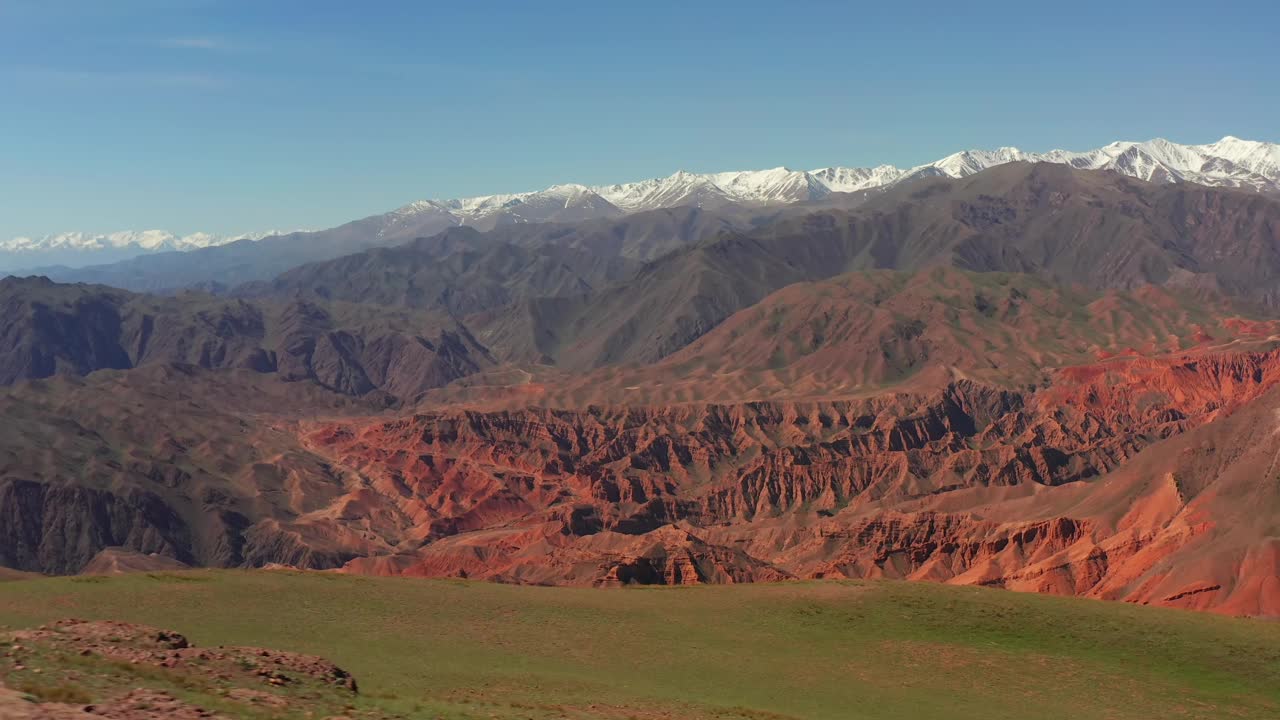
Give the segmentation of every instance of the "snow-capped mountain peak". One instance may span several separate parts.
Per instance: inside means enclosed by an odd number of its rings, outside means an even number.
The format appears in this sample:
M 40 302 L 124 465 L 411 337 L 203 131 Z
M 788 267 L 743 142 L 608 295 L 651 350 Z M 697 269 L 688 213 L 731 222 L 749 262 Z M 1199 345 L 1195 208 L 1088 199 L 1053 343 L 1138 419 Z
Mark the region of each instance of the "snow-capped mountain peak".
M 954 153 L 936 161 L 906 169 L 888 165 L 865 168 L 835 166 L 806 171 L 781 166 L 759 170 L 700 173 L 680 169 L 665 177 L 595 187 L 572 183 L 554 185 L 544 190 L 455 199 L 424 200 L 409 204 L 388 215 L 380 233 L 386 236 L 405 236 L 407 227 L 420 234 L 460 224 L 486 229 L 502 224 L 577 220 L 679 206 L 719 207 L 731 204 L 784 204 L 815 200 L 837 192 L 848 193 L 886 187 L 912 178 L 929 176 L 964 177 L 1001 164 L 1018 161 L 1060 163 L 1083 169 L 1107 169 L 1158 182 L 1192 181 L 1213 185 L 1238 186 L 1280 191 L 1280 145 L 1248 141 L 1229 136 L 1211 145 L 1187 146 L 1160 139 L 1143 142 L 1118 141 L 1088 152 L 1057 150 L 1034 154 L 1009 145 L 992 150 L 973 149 Z
M 571 222 L 676 206 L 718 207 L 733 204 L 768 205 L 816 200 L 833 193 L 848 193 L 883 188 L 918 177 L 938 176 L 961 178 L 1004 163 L 1019 161 L 1061 163 L 1080 169 L 1112 171 L 1154 182 L 1186 182 L 1280 193 L 1280 145 L 1228 136 L 1210 144 L 1186 145 L 1159 138 L 1146 141 L 1117 141 L 1089 151 L 1053 150 L 1037 154 L 1008 146 L 990 150 L 973 149 L 954 153 L 931 163 L 904 169 L 887 164 L 869 168 L 834 166 L 805 171 L 782 166 L 760 170 L 701 173 L 679 170 L 665 177 L 595 187 L 573 183 L 556 184 L 544 190 L 450 199 L 419 200 L 375 219 L 378 237 L 398 238 L 433 234 L 451 226 L 469 225 L 482 230 L 509 223 Z M 0 243 L 0 268 L 31 267 L 40 264 L 103 262 L 149 252 L 203 248 L 245 238 L 256 239 L 273 233 L 227 236 L 195 233 L 181 237 L 168 232 L 153 230 L 102 234 L 66 233 L 38 238 L 22 237 Z
M 889 185 L 901 178 L 905 171 L 892 165 L 882 165 L 871 168 L 830 167 L 811 171 L 812 175 L 834 192 L 854 192 Z

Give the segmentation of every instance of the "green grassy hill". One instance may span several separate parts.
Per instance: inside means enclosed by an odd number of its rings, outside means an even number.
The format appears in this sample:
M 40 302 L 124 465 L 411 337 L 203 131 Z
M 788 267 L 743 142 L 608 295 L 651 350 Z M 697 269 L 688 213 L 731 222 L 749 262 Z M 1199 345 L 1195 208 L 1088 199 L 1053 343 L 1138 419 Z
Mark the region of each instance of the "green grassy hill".
M 1280 624 L 1128 605 L 921 583 L 823 582 L 657 589 L 593 590 L 279 572 L 198 571 L 189 573 L 29 580 L 0 584 L 0 623 L 12 630 L 66 617 L 123 620 L 177 630 L 201 645 L 251 645 L 323 655 L 357 676 L 363 706 L 428 718 L 1073 718 L 1280 718 Z

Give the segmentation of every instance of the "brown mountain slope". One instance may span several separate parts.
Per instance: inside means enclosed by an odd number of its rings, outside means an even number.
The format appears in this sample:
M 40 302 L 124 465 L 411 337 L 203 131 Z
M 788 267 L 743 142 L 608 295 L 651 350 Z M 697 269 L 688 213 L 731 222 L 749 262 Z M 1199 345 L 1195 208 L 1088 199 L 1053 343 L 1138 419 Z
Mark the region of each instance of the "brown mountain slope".
M 1130 291 L 1092 291 L 1082 287 L 1055 287 L 1033 276 L 1001 273 L 971 273 L 943 267 L 913 274 L 881 271 L 848 274 L 826 281 L 793 285 L 734 315 L 695 342 L 646 370 L 675 377 L 699 377 L 709 387 L 725 369 L 758 375 L 781 373 L 778 383 L 794 395 L 803 387 L 819 397 L 893 386 L 912 379 L 964 377 L 1004 386 L 1017 386 L 1047 381 L 1046 371 L 1066 365 L 1078 365 L 1115 352 L 1155 355 L 1196 347 L 1263 341 L 1280 333 L 1280 321 L 1253 321 L 1239 316 L 1240 308 L 1212 294 L 1175 292 L 1151 285 Z
M 341 471 L 299 446 L 289 419 L 279 414 L 327 415 L 378 410 L 376 398 L 350 399 L 305 383 L 282 383 L 268 375 L 245 370 L 211 372 L 192 366 L 148 366 L 126 372 L 104 371 L 85 378 L 68 376 L 33 381 L 0 391 L 0 565 L 56 573 L 77 573 L 103 549 L 117 546 L 144 554 L 157 553 L 191 565 L 232 566 L 285 562 L 314 567 L 334 566 L 377 547 L 337 519 L 313 518 L 305 527 L 295 524 L 299 515 L 329 506 L 348 487 Z
M 248 297 L 272 297 L 335 300 L 403 307 L 441 309 L 461 314 L 502 306 L 520 299 L 538 296 L 580 296 L 594 289 L 629 277 L 640 264 L 622 257 L 592 253 L 551 243 L 527 248 L 501 240 L 502 232 L 482 233 L 470 227 L 460 227 L 401 246 L 380 248 L 326 262 L 300 266 L 271 281 L 239 288 L 236 293 Z
M 691 344 L 656 363 L 640 366 L 611 366 L 580 374 L 549 368 L 515 371 L 505 366 L 478 373 L 423 396 L 427 404 L 464 402 L 473 406 L 516 408 L 531 405 L 575 409 L 595 404 L 646 404 L 866 397 L 901 388 L 936 389 L 963 377 L 996 386 L 1018 388 L 1047 382 L 1053 368 L 1088 363 L 1113 354 L 1155 355 L 1194 348 L 1240 349 L 1265 344 L 1280 336 L 1280 323 L 1213 294 L 1147 286 L 1130 291 L 1056 287 L 1035 276 L 1003 273 L 975 273 L 939 267 L 913 274 L 891 271 L 852 272 L 826 281 L 796 283 L 735 314 Z
M 323 262 L 375 248 L 397 246 L 458 228 L 460 219 L 443 209 L 419 207 L 415 212 L 394 212 L 361 219 L 328 230 L 292 233 L 255 242 L 247 240 L 186 253 L 172 252 L 137 257 L 127 261 L 81 268 L 47 268 L 45 272 L 59 281 L 97 283 L 138 291 L 159 292 L 195 287 L 224 291 L 248 283 L 257 285 L 303 265 Z M 725 229 L 744 229 L 755 216 L 770 217 L 778 210 L 727 206 L 710 211 L 688 206 L 636 213 L 618 218 L 606 208 L 604 213 L 544 212 L 518 222 L 482 223 L 477 228 L 496 241 L 524 247 L 554 244 L 603 256 L 647 260 Z M 869 193 L 828 197 L 822 204 L 848 207 L 862 201 Z
M 141 292 L 167 292 L 195 286 L 223 289 L 249 282 L 266 280 L 301 264 L 338 257 L 392 242 L 403 242 L 418 235 L 437 233 L 455 223 L 449 222 L 426 222 L 413 234 L 385 241 L 381 233 L 387 229 L 388 216 L 371 216 L 320 232 L 296 232 L 255 241 L 246 239 L 223 245 L 184 252 L 167 252 L 141 256 L 115 263 L 78 268 L 47 268 L 44 272 L 60 282 L 101 284 Z
M 820 202 L 774 207 L 727 206 L 713 211 L 699 207 L 679 207 L 635 213 L 621 218 L 602 218 L 573 223 L 524 223 L 503 225 L 483 232 L 471 227 L 456 227 L 394 247 L 373 249 L 326 261 L 299 266 L 268 282 L 250 283 L 235 289 L 233 294 L 246 297 L 306 297 L 410 307 L 444 307 L 455 313 L 470 313 L 537 298 L 576 297 L 632 277 L 645 263 L 699 241 L 736 231 L 746 231 L 790 217 L 825 209 L 857 207 L 869 194 L 831 196 Z
M 100 286 L 59 285 L 40 278 L 8 278 L 0 283 L 0 384 L 63 373 L 84 374 L 100 369 L 125 369 L 149 364 L 188 363 L 207 368 L 245 368 L 291 380 L 308 380 L 342 393 L 361 394 L 379 390 L 394 396 L 410 397 L 493 363 L 465 329 L 447 317 L 350 305 L 297 302 L 277 305 L 224 300 L 193 294 L 171 297 L 139 295 Z
M 873 269 L 917 270 L 941 264 L 981 272 L 999 271 L 1035 274 L 1060 284 L 1126 289 L 1149 285 L 1216 289 L 1242 299 L 1273 305 L 1278 301 L 1270 281 L 1280 270 L 1280 200 L 1244 191 L 1146 183 L 1110 173 L 1083 171 L 1057 165 L 1014 163 L 958 180 L 925 179 L 896 188 L 851 211 L 833 210 L 785 217 L 756 231 L 723 236 L 656 260 L 627 282 L 592 293 L 580 301 L 527 301 L 512 309 L 471 318 L 470 323 L 501 356 L 520 361 L 551 361 L 574 370 L 621 362 L 651 363 L 675 352 L 738 311 L 791 283 L 824 279 L 850 271 Z
M 790 206 L 768 209 L 732 206 L 714 210 L 693 206 L 683 206 L 634 213 L 622 218 L 599 219 L 573 223 L 529 223 L 502 226 L 486 233 L 486 237 L 505 243 L 527 248 L 551 245 L 575 250 L 602 257 L 618 257 L 641 261 L 649 261 L 695 242 L 727 232 L 749 229 L 774 220 L 782 214 L 804 211 Z M 840 199 L 840 205 L 851 207 L 861 201 L 861 197 Z

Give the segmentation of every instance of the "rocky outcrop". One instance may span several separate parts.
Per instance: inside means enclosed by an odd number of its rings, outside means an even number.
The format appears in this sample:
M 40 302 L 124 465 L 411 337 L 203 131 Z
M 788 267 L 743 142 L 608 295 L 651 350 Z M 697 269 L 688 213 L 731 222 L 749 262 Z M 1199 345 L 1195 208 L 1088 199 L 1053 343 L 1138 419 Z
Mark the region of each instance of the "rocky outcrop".
M 334 717 L 350 709 L 359 691 L 353 675 L 322 657 L 253 647 L 198 647 L 178 632 L 122 622 L 67 619 L 2 636 L 6 649 L 1 659 L 4 681 L 26 690 L 20 694 L 0 685 L 0 717 L 15 720 L 107 719 L 116 720 L 214 720 L 295 711 L 307 717 Z M 211 703 L 222 711 L 216 713 L 199 706 Z M 84 683 L 86 666 L 96 683 Z M 370 718 L 386 718 L 382 712 L 362 713 Z
M 176 571 L 190 568 L 190 566 L 167 556 L 156 553 L 145 554 L 120 547 L 108 547 L 97 553 L 79 572 L 83 575 L 115 575 L 139 572 Z

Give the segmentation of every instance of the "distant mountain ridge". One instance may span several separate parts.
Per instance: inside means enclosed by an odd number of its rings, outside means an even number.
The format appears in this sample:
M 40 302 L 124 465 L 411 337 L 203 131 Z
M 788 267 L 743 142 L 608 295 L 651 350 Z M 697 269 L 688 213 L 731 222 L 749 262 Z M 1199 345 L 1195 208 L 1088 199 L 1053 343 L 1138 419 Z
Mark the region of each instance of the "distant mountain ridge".
M 652 363 L 676 352 L 739 310 L 792 283 L 826 279 L 844 272 L 888 269 L 915 272 L 943 264 L 971 272 L 1012 272 L 1035 275 L 1058 284 L 1124 290 L 1150 285 L 1216 292 L 1271 308 L 1280 307 L 1274 280 L 1280 265 L 1280 198 L 1232 188 L 1212 188 L 1191 184 L 1156 184 L 1115 174 L 1046 163 L 1010 163 L 961 179 L 934 177 L 900 185 L 850 210 L 838 207 L 782 214 L 776 221 L 748 231 L 729 231 L 656 258 L 625 283 L 601 288 L 581 298 L 536 299 L 485 317 L 472 317 L 470 328 L 501 356 L 519 362 L 542 362 L 578 370 L 629 362 Z M 343 274 L 320 264 L 300 269 L 337 298 L 357 303 L 374 298 L 351 279 L 343 293 L 327 281 Z
M 275 230 L 227 235 L 198 232 L 181 236 L 165 230 L 145 230 L 104 233 L 67 232 L 35 237 L 22 236 L 0 241 L 0 271 L 35 268 L 44 265 L 65 265 L 69 266 L 125 260 L 142 254 L 176 251 L 187 251 L 218 246 L 241 240 L 255 241 L 266 237 L 280 235 L 283 231 Z
M 1207 186 L 1238 188 L 1266 194 L 1280 193 L 1280 144 L 1243 140 L 1229 136 L 1208 145 L 1183 145 L 1160 139 L 1143 142 L 1118 142 L 1087 152 L 1058 150 L 1034 154 L 1010 147 L 993 150 L 967 150 L 924 165 L 904 169 L 886 165 L 870 168 L 831 167 L 807 171 L 780 169 L 696 174 L 682 171 L 667 177 L 605 186 L 561 184 L 540 191 L 450 199 L 421 200 L 383 214 L 356 220 L 334 228 L 219 244 L 194 250 L 198 259 L 181 252 L 148 252 L 126 260 L 96 262 L 81 268 L 49 268 L 53 263 L 13 262 L 0 246 L 0 270 L 33 269 L 58 281 L 100 283 L 144 292 L 196 286 L 215 288 L 268 280 L 294 267 L 379 247 L 398 245 L 464 225 L 483 231 L 520 225 L 619 220 L 654 210 L 687 207 L 715 212 L 780 207 L 805 202 L 840 202 L 852 195 L 866 197 L 923 177 L 961 178 L 1010 162 L 1048 162 L 1085 170 L 1103 170 L 1162 184 L 1188 182 Z
M 416 202 L 394 211 L 398 219 L 435 213 L 449 213 L 458 223 L 480 226 L 516 222 L 566 220 L 565 215 L 595 213 L 594 217 L 687 205 L 710 207 L 729 204 L 776 204 L 817 200 L 833 193 L 855 192 L 889 186 L 911 179 L 930 176 L 965 177 L 997 165 L 1019 161 L 1065 164 L 1078 169 L 1109 170 L 1152 182 L 1191 182 L 1214 187 L 1238 187 L 1263 192 L 1280 192 L 1280 144 L 1244 140 L 1230 136 L 1211 144 L 1185 145 L 1159 139 L 1142 142 L 1123 141 L 1085 152 L 1054 150 L 1044 153 L 1025 152 L 1012 146 L 993 150 L 966 150 L 923 165 L 902 169 L 887 164 L 872 168 L 829 167 L 806 171 L 778 167 L 772 169 L 699 174 L 679 171 L 670 176 L 628 183 L 598 186 L 562 184 L 541 191 Z

